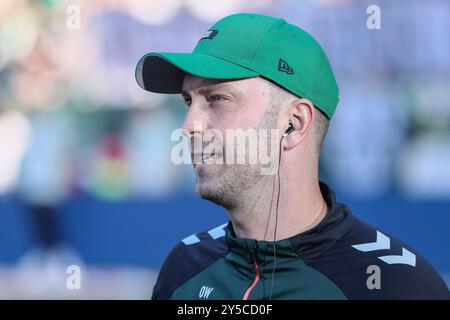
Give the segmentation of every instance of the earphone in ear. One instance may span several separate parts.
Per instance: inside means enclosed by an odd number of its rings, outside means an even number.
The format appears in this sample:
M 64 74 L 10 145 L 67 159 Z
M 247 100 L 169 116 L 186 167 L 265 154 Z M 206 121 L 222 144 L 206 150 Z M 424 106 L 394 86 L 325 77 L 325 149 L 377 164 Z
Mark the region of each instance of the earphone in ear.
M 287 130 L 285 132 L 282 137 L 283 138 L 287 137 L 288 135 L 294 131 L 295 131 L 295 129 L 291 121 L 289 121 L 289 126 Z

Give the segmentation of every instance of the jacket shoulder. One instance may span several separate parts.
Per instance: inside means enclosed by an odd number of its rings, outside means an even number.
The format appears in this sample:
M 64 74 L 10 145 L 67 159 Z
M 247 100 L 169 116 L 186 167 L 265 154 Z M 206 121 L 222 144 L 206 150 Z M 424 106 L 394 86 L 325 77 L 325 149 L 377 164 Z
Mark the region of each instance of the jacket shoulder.
M 217 227 L 188 236 L 181 241 L 174 247 L 166 258 L 162 266 L 156 283 L 153 289 L 152 300 L 165 300 L 170 299 L 173 292 L 179 287 L 191 278 L 221 258 L 229 251 L 224 238 L 225 233 L 224 229 L 227 224 L 224 224 Z
M 416 250 L 392 236 L 360 220 L 355 218 L 355 222 L 349 232 L 341 238 L 324 254 L 316 259 L 312 259 L 308 262 L 325 274 L 351 299 L 450 299 L 450 294 L 447 286 L 441 277 L 429 262 Z

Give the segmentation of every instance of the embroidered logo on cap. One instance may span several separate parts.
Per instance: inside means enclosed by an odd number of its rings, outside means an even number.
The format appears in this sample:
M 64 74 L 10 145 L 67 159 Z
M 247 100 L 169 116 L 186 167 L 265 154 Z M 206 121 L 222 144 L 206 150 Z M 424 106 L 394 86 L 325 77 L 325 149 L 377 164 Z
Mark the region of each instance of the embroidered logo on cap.
M 288 74 L 293 74 L 294 72 L 292 68 L 286 62 L 280 58 L 279 61 L 278 66 L 278 70 L 282 72 L 286 72 Z
M 199 41 L 205 39 L 212 39 L 218 34 L 218 30 L 208 30 L 200 39 Z

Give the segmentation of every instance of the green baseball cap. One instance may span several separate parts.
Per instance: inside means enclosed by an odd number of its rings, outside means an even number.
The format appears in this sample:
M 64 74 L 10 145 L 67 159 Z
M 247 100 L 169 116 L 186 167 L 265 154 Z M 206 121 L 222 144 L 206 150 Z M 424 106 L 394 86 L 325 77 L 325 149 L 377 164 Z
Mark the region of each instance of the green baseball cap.
M 151 52 L 143 56 L 138 63 L 136 69 L 136 80 L 141 87 L 146 90 L 159 93 L 181 93 L 184 77 L 186 73 L 192 74 L 199 77 L 217 79 L 241 79 L 261 76 L 269 79 L 293 94 L 308 99 L 330 119 L 334 113 L 338 102 L 338 87 L 330 64 L 324 51 L 315 39 L 305 31 L 283 20 L 264 15 L 242 13 L 228 16 L 218 21 L 201 37 L 192 53 Z

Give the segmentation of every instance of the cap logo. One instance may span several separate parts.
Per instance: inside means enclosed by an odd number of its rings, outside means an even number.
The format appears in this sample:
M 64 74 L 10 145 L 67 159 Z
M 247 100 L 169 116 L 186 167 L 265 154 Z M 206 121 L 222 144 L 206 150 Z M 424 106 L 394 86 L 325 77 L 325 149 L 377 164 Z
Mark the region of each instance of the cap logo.
M 279 60 L 278 67 L 278 71 L 284 72 L 288 74 L 292 74 L 294 73 L 293 68 L 288 65 L 285 61 L 280 58 Z
M 208 31 L 204 33 L 204 34 L 200 39 L 199 41 L 205 39 L 212 39 L 218 34 L 218 30 L 208 30 Z

